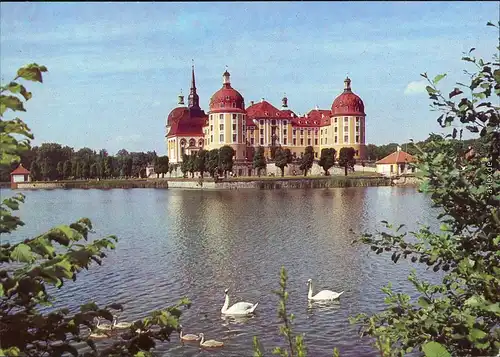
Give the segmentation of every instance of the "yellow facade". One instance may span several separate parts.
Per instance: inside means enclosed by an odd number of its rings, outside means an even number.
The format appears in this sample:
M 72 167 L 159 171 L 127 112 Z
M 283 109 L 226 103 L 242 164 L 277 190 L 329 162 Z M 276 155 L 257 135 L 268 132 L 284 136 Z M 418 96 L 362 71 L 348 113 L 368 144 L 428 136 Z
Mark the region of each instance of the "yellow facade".
M 229 145 L 236 151 L 235 158 L 239 160 L 244 160 L 246 151 L 246 114 L 242 113 L 210 113 L 208 117 L 208 125 L 203 127 L 204 139 L 204 149 L 209 150 L 221 148 L 222 146 Z

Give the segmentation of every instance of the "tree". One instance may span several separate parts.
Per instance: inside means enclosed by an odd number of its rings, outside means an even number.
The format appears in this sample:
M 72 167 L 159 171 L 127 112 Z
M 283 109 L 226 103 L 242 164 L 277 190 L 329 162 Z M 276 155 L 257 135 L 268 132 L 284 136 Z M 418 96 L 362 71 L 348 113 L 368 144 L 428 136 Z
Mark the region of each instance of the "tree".
M 41 169 L 41 173 L 43 180 L 53 180 L 56 174 L 56 169 L 52 162 L 50 158 L 46 157 L 42 162 Z
M 128 177 L 132 176 L 133 159 L 129 156 L 127 156 L 122 162 L 122 164 L 123 176 Z
M 280 168 L 282 178 L 284 175 L 284 168 L 288 166 L 288 164 L 292 162 L 292 157 L 290 149 L 284 149 L 280 147 L 278 147 L 275 153 L 275 166 Z
M 58 179 L 62 179 L 63 177 L 63 162 L 61 161 L 59 161 L 56 168 L 58 177 L 56 178 Z
M 168 156 L 161 156 L 157 158 L 155 162 L 155 167 L 154 169 L 157 174 L 162 174 L 162 178 L 164 178 L 164 176 L 170 169 L 169 160 Z
M 76 162 L 75 174 L 75 178 L 80 179 L 81 179 L 83 175 L 82 174 L 82 163 L 79 161 Z
M 171 177 L 173 170 L 174 172 L 177 168 L 177 165 L 175 164 L 169 164 L 168 167 L 168 171 Z
M 430 83 L 426 87 L 433 109 L 442 113 L 437 120 L 441 128 L 449 128 L 450 135 L 433 135 L 418 155 L 418 167 L 425 176 L 419 190 L 429 195 L 438 213 L 437 219 L 442 223 L 438 231 L 422 225 L 416 232 L 406 232 L 403 225 L 396 229 L 385 221 L 385 230 L 372 235 L 365 235 L 360 241 L 368 245 L 378 254 L 387 252 L 395 263 L 400 259 L 408 259 L 440 274 L 441 283 L 431 285 L 412 272 L 408 278 L 418 293 L 413 300 L 406 294 L 393 292 L 390 286 L 385 288 L 387 308 L 382 312 L 371 315 L 361 314 L 354 321 L 362 324 L 363 332 L 379 341 L 388 356 L 398 355 L 405 350 L 420 349 L 430 356 L 438 356 L 431 351 L 441 351 L 440 356 L 496 356 L 500 349 L 500 308 L 500 271 L 499 267 L 500 245 L 500 219 L 499 215 L 500 199 L 500 108 L 497 103 L 500 92 L 500 65 L 498 55 L 490 62 L 474 57 L 472 49 L 461 58 L 475 67 L 475 72 L 470 74 L 470 84 L 466 85 L 459 83 L 450 91 L 438 90 L 438 84 L 446 75 L 441 73 L 432 79 L 425 73 L 421 75 Z M 452 127 L 455 122 L 465 123 L 467 131 L 481 138 L 485 151 L 480 155 L 471 154 L 467 145 L 455 139 L 462 136 L 462 131 Z
M 89 178 L 94 179 L 97 177 L 98 166 L 97 163 L 92 163 L 94 164 L 90 165 L 89 174 Z
M 227 177 L 227 173 L 231 171 L 232 171 L 233 163 L 233 158 L 235 154 L 235 153 L 234 149 L 230 146 L 226 145 L 219 149 L 219 168 L 223 171 L 224 175 L 224 177 Z
M 345 171 L 345 176 L 349 175 L 348 174 L 348 168 L 350 167 L 354 167 L 355 162 L 356 162 L 354 158 L 355 154 L 355 149 L 351 147 L 344 147 L 340 149 L 338 162 L 341 167 L 344 167 Z
M 216 172 L 217 172 L 219 164 L 219 149 L 213 149 L 209 151 L 208 155 L 207 170 L 212 178 L 213 177 L 214 177 Z
M 30 169 L 30 174 L 31 178 L 33 181 L 37 181 L 41 179 L 41 175 L 40 168 L 37 162 L 36 161 L 32 161 Z
M 191 155 L 189 155 L 187 166 L 187 169 L 190 174 L 191 172 L 191 177 L 194 178 L 194 174 L 196 171 L 196 163 L 197 153 L 195 152 L 191 152 Z
M 300 163 L 300 167 L 299 165 L 300 170 L 303 170 L 304 174 L 304 176 L 307 176 L 307 172 L 311 169 L 314 162 L 314 150 L 312 146 L 307 146 L 303 155 L 301 158 Z
M 382 158 L 382 157 L 379 158 L 377 154 L 377 150 L 378 150 L 377 146 L 373 144 L 369 144 L 367 145 L 366 146 L 366 156 L 369 161 L 375 161 Z
M 318 161 L 319 166 L 323 168 L 325 172 L 325 176 L 329 176 L 329 169 L 334 166 L 335 162 L 336 149 L 332 148 L 325 148 L 321 150 L 321 153 L 319 163 Z
M 267 166 L 266 159 L 264 155 L 264 148 L 260 145 L 255 152 L 255 154 L 253 157 L 253 169 L 257 169 L 257 173 L 260 178 L 260 174 L 261 170 L 266 168 Z
M 113 169 L 113 158 L 110 156 L 106 156 L 103 162 L 104 163 L 103 168 L 103 176 L 104 178 L 108 178 L 112 177 Z
M 90 165 L 88 161 L 82 162 L 81 173 L 82 178 L 87 179 L 89 178 L 90 174 Z
M 64 179 L 68 179 L 72 174 L 71 175 L 72 169 L 71 165 L 72 167 L 71 161 L 67 160 L 66 160 L 63 165 L 63 177 Z
M 196 157 L 195 166 L 195 171 L 200 172 L 201 178 L 205 177 L 204 176 L 204 172 L 207 171 L 208 151 L 202 149 L 200 150 L 199 150 Z
M 186 178 L 189 171 L 190 161 L 190 157 L 188 156 L 190 155 L 184 154 L 182 156 L 182 161 L 180 167 L 181 171 L 183 174 L 183 178 Z
M 154 348 L 156 340 L 164 340 L 179 327 L 180 308 L 189 304 L 188 300 L 181 300 L 178 304 L 152 313 L 151 317 L 134 322 L 133 327 L 125 337 L 108 347 L 100 350 L 90 338 L 81 333 L 81 325 L 95 330 L 94 318 L 99 317 L 112 320 L 112 310 L 124 310 L 120 304 L 111 304 L 103 308 L 92 302 L 80 306 L 79 311 L 71 312 L 69 308 L 54 309 L 47 313 L 40 312 L 42 306 L 51 306 L 57 291 L 64 288 L 64 282 L 70 279 L 76 280 L 78 273 L 90 266 L 92 262 L 102 263 L 106 250 L 114 248 L 118 238 L 111 236 L 86 242 L 93 227 L 89 219 L 83 218 L 69 225 L 61 225 L 35 237 L 25 239 L 18 243 L 11 244 L 7 239 L 3 239 L 0 248 L 0 355 L 15 356 L 59 356 L 70 354 L 78 356 L 79 352 L 74 346 L 75 342 L 84 342 L 92 349 L 91 356 L 143 356 Z M 7 110 L 16 111 L 25 111 L 23 101 L 15 94 L 20 94 L 27 101 L 33 95 L 22 85 L 12 80 L 7 86 L 1 86 L 0 109 L 0 141 L 2 145 L 0 152 L 0 164 L 9 164 L 20 159 L 19 154 L 28 148 L 33 137 L 29 128 L 21 119 L 4 120 L 4 115 Z M 13 214 L 24 200 L 24 195 L 18 194 L 9 198 L 4 198 L 0 204 L 0 234 L 11 233 L 24 224 L 21 219 Z M 42 73 L 47 71 L 46 67 L 35 64 L 31 64 L 18 69 L 16 80 L 20 78 L 33 81 L 42 82 Z M 152 332 L 152 327 L 159 327 L 159 331 Z M 49 285 L 52 289 L 53 293 L 49 294 Z M 137 329 L 144 331 L 138 334 Z

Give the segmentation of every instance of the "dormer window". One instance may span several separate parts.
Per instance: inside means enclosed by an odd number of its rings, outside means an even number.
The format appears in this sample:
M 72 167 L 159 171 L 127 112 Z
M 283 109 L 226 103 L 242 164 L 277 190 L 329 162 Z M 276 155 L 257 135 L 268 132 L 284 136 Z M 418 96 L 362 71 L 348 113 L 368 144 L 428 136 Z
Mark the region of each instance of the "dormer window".
M 236 108 L 236 102 L 233 102 L 232 105 L 233 108 Z
M 220 105 L 221 108 L 224 108 L 225 107 L 225 103 L 223 102 L 221 102 Z
M 229 101 L 230 99 L 230 97 L 228 96 L 226 96 L 226 100 Z

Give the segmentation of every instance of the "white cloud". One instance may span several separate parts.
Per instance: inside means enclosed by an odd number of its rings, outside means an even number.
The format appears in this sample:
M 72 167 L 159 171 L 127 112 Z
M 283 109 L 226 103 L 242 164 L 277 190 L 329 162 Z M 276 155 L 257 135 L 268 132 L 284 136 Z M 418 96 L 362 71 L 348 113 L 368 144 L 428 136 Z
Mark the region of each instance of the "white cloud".
M 427 81 L 423 80 L 420 81 L 413 81 L 408 84 L 404 91 L 405 96 L 406 95 L 413 95 L 417 94 L 426 93 L 426 91 Z

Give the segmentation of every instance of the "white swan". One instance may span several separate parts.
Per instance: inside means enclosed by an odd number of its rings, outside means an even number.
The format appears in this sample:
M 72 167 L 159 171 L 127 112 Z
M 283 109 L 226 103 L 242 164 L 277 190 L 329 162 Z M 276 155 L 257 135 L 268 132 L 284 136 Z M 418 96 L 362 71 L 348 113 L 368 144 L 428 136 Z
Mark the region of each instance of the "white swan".
M 97 329 L 103 331 L 111 331 L 113 328 L 116 322 L 116 317 L 113 318 L 113 320 L 112 324 L 107 323 L 103 324 L 100 323 L 100 319 L 96 317 L 95 320 L 97 321 L 96 328 Z
M 310 278 L 307 282 L 308 286 L 308 299 L 311 300 L 317 301 L 326 300 L 332 300 L 337 299 L 345 292 L 343 291 L 339 293 L 329 290 L 323 290 L 313 296 L 313 292 L 312 281 Z
M 220 341 L 212 340 L 210 340 L 204 341 L 204 334 L 200 332 L 199 337 L 201 338 L 200 343 L 200 347 L 209 347 L 207 348 L 223 347 L 224 345 L 224 343 Z
M 225 291 L 225 301 L 223 306 L 221 310 L 221 313 L 225 315 L 248 315 L 253 314 L 259 303 L 254 304 L 246 302 L 239 302 L 235 304 L 228 308 L 229 304 L 228 288 Z
M 181 324 L 180 328 L 180 332 L 179 336 L 182 341 L 197 341 L 201 338 L 198 335 L 190 334 L 183 335 L 183 328 Z
M 117 322 L 117 317 L 115 314 L 114 317 L 112 328 L 117 329 L 128 329 L 133 324 L 130 322 Z
M 93 339 L 103 339 L 111 337 L 106 333 L 102 331 L 96 330 L 98 331 L 91 332 L 89 335 L 90 338 Z

